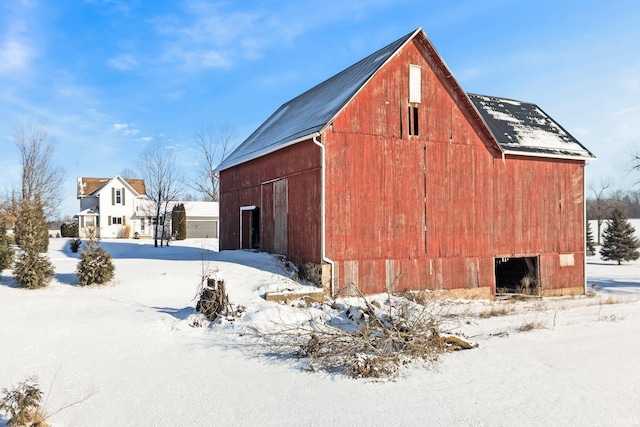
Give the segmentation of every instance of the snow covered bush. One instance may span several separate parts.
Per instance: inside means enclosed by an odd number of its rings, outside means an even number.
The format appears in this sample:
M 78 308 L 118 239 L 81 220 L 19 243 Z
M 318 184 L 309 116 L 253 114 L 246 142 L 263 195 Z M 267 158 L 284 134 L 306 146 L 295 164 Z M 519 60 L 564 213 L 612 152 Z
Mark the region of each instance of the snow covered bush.
M 78 223 L 74 221 L 72 222 L 63 222 L 60 228 L 60 232 L 62 237 L 70 237 L 75 238 L 79 237 L 79 230 Z
M 83 247 L 80 254 L 76 272 L 79 285 L 86 286 L 95 284 L 100 285 L 107 283 L 113 278 L 115 268 L 110 254 L 103 248 L 99 245 L 99 241 L 92 234 L 89 239 Z
M 44 287 L 48 285 L 54 274 L 54 268 L 49 258 L 41 254 L 38 249 L 39 245 L 33 235 L 29 234 L 25 234 L 22 238 L 22 245 L 23 251 L 18 254 L 14 267 L 14 276 L 20 287 L 31 289 L 36 289 Z
M 53 266 L 48 258 L 35 251 L 30 249 L 20 253 L 17 258 L 14 268 L 14 276 L 20 287 L 31 289 L 36 289 L 44 287 L 48 285 L 54 274 Z
M 31 248 L 38 252 L 47 252 L 49 243 L 49 235 L 47 227 L 46 218 L 42 204 L 37 201 L 30 202 L 26 201 L 22 201 L 19 207 L 19 211 L 15 225 L 14 233 L 15 235 L 15 243 L 21 248 L 25 250 Z
M 11 390 L 3 388 L 3 396 L 0 400 L 0 411 L 5 413 L 8 416 L 7 427 L 20 427 L 24 426 L 37 427 L 44 427 L 48 426 L 42 406 L 42 391 L 41 391 L 36 377 L 29 377 Z

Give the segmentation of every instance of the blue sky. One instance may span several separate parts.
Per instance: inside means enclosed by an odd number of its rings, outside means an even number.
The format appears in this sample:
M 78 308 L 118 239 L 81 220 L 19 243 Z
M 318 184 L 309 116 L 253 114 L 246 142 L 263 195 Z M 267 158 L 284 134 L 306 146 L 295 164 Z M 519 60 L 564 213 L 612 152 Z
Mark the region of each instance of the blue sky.
M 467 92 L 505 97 L 536 103 L 600 158 L 587 167 L 587 181 L 596 183 L 609 176 L 624 190 L 640 178 L 640 174 L 628 174 L 631 147 L 640 145 L 640 2 L 634 0 L 529 1 L 486 0 L 477 1 L 371 0 L 327 1 L 225 1 L 13 0 L 0 6 L 0 191 L 20 184 L 18 156 L 11 137 L 16 122 L 34 118 L 47 125 L 57 144 L 56 161 L 66 169 L 68 181 L 60 214 L 72 215 L 78 211 L 75 189 L 76 176 L 112 177 L 126 168 L 134 169 L 141 151 L 154 135 L 160 135 L 179 155 L 180 165 L 188 175 L 195 163 L 194 132 L 205 124 L 228 123 L 234 130 L 234 143 L 240 143 L 283 103 L 389 43 L 421 26 Z

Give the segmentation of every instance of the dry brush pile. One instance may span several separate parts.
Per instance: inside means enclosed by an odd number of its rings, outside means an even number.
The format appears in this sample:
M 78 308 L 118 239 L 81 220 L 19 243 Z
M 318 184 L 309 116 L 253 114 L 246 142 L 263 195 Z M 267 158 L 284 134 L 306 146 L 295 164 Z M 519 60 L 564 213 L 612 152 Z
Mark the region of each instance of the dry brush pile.
M 312 307 L 303 323 L 274 322 L 269 328 L 255 328 L 252 335 L 264 355 L 279 357 L 292 357 L 304 360 L 311 371 L 322 371 L 345 374 L 354 378 L 394 378 L 398 376 L 402 367 L 416 361 L 432 365 L 444 352 L 475 347 L 463 338 L 444 333 L 446 319 L 441 314 L 436 302 L 421 304 L 402 297 L 389 295 L 383 303 L 360 296 L 356 298 L 345 299 L 341 302 L 335 302 L 329 306 L 325 304 Z

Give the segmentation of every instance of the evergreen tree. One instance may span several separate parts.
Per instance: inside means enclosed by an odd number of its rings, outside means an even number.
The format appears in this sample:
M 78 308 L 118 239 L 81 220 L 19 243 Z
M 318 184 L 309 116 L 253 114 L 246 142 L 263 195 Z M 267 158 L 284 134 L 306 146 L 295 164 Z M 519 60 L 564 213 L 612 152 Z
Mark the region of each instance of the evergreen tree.
M 29 202 L 24 199 L 20 204 L 19 212 L 14 231 L 16 244 L 25 251 L 27 246 L 31 246 L 32 249 L 39 253 L 47 252 L 49 243 L 49 237 L 45 213 L 42 204 L 38 201 Z M 25 237 L 30 236 L 27 244 Z
M 184 204 L 177 204 L 173 207 L 172 214 L 172 234 L 176 240 L 185 240 L 187 236 L 186 225 L 186 212 Z
M 586 255 L 589 256 L 594 256 L 596 253 L 593 235 L 589 221 L 587 221 L 586 230 Z
M 78 283 L 82 286 L 86 286 L 94 284 L 100 285 L 108 282 L 113 278 L 115 268 L 112 261 L 111 255 L 99 245 L 99 241 L 95 238 L 95 234 L 91 233 L 88 241 L 82 247 L 76 271 L 76 275 L 78 279 Z
M 23 252 L 19 254 L 15 263 L 14 270 L 15 278 L 20 287 L 34 289 L 45 287 L 48 285 L 54 274 L 54 270 L 53 266 L 48 258 L 40 253 L 37 249 L 37 244 L 36 239 L 33 235 L 27 234 L 22 237 Z
M 9 268 L 13 263 L 14 250 L 11 245 L 11 242 L 7 234 L 6 225 L 6 220 L 4 216 L 0 216 L 0 271 Z
M 635 230 L 627 220 L 622 211 L 617 208 L 613 210 L 611 218 L 607 221 L 607 226 L 603 233 L 603 244 L 600 253 L 603 260 L 610 260 L 617 261 L 619 266 L 623 261 L 628 261 L 637 260 L 640 256 L 638 249 L 640 243 L 635 236 Z

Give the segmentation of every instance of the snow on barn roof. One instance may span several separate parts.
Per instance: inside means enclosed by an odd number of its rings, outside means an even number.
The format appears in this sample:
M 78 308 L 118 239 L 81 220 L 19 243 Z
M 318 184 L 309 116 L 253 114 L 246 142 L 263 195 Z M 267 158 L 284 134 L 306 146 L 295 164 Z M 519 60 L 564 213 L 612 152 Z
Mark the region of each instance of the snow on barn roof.
M 221 171 L 318 135 L 330 124 L 346 105 L 390 58 L 418 34 L 422 34 L 427 43 L 431 46 L 422 29 L 418 28 L 284 104 L 219 165 L 216 170 Z M 503 153 L 534 156 L 585 159 L 596 158 L 591 153 L 547 115 L 535 105 L 505 99 L 469 94 L 466 102 L 472 102 L 488 130 L 486 137 L 492 138 Z M 434 53 L 443 68 L 447 66 L 434 48 Z M 461 96 L 466 96 L 457 82 L 452 78 L 453 85 L 459 90 Z
M 417 29 L 365 58 L 353 65 L 284 104 L 219 165 L 217 170 L 223 170 L 284 147 L 320 132 L 333 120 L 342 109 L 386 61 L 421 29 Z
M 505 154 L 511 154 L 566 158 L 588 159 L 596 157 L 590 152 L 548 115 L 534 104 L 502 98 L 473 94 L 468 95 Z

